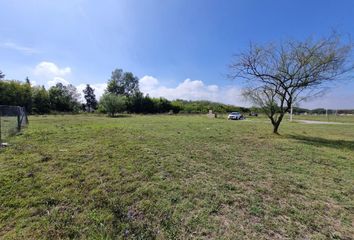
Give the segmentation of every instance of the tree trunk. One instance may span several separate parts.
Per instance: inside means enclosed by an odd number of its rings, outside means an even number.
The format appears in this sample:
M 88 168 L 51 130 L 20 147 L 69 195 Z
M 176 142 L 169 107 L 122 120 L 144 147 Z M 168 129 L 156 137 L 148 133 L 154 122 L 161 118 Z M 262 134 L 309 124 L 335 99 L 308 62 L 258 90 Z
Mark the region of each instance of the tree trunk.
M 280 114 L 280 115 L 276 121 L 273 120 L 272 122 L 273 126 L 273 133 L 279 135 L 278 130 L 279 127 L 282 120 L 284 116 L 284 113 Z
M 273 133 L 279 135 L 278 130 L 280 123 L 281 122 L 276 121 L 278 122 L 274 122 L 273 125 Z

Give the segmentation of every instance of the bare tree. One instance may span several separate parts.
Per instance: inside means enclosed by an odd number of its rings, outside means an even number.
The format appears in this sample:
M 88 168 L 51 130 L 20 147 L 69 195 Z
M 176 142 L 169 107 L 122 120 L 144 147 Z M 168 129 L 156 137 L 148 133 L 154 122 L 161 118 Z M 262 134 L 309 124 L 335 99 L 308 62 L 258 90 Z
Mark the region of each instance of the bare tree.
M 284 116 L 290 109 L 293 103 L 298 103 L 307 98 L 317 96 L 321 94 L 336 81 L 343 78 L 349 72 L 354 69 L 354 66 L 349 59 L 352 47 L 351 43 L 343 43 L 339 35 L 333 33 L 331 36 L 317 40 L 308 39 L 305 41 L 299 41 L 291 40 L 277 44 L 272 44 L 261 46 L 251 44 L 248 51 L 235 56 L 235 60 L 231 63 L 229 77 L 232 79 L 242 79 L 246 81 L 246 86 L 243 91 L 244 97 L 263 109 L 273 125 L 273 132 L 277 134 L 279 126 Z

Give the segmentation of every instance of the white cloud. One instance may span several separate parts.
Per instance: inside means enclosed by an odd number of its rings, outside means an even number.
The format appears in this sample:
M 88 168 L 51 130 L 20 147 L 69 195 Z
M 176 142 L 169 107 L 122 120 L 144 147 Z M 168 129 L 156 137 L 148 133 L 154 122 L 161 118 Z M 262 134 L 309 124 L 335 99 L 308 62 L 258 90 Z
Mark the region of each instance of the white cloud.
M 22 53 L 28 55 L 30 55 L 38 53 L 38 51 L 36 49 L 19 45 L 13 42 L 2 42 L 4 43 L 0 43 L 0 47 L 3 48 L 9 49 L 21 52 Z
M 199 80 L 195 80 L 187 79 L 182 82 L 175 87 L 166 87 L 160 84 L 158 80 L 151 76 L 144 76 L 139 82 L 141 91 L 146 94 L 148 94 L 152 97 L 164 97 L 170 100 L 178 99 L 193 100 L 207 100 L 224 103 L 238 105 L 247 105 L 242 99 L 240 89 L 234 86 L 225 86 L 221 87 L 217 85 L 206 85 L 203 81 Z
M 59 68 L 55 63 L 43 61 L 36 66 L 34 70 L 34 74 L 38 76 L 53 77 L 62 77 L 67 75 L 71 73 L 71 67 Z
M 36 81 L 34 80 L 30 80 L 31 86 L 37 86 L 38 85 Z
M 65 78 L 70 76 L 71 72 L 71 68 L 69 67 L 65 67 L 61 68 L 54 63 L 52 62 L 43 61 L 36 65 L 33 71 L 35 78 L 41 82 L 46 82 L 47 87 L 49 87 L 53 86 L 57 83 L 61 83 L 65 85 L 67 85 L 71 83 Z
M 50 87 L 54 86 L 58 83 L 62 83 L 64 85 L 69 85 L 70 83 L 66 80 L 60 77 L 54 77 L 53 80 L 51 80 L 47 82 L 47 86 Z
M 353 109 L 354 107 L 354 92 L 350 90 L 353 89 L 354 85 L 347 84 L 346 86 L 337 87 L 332 89 L 324 95 L 320 97 L 311 99 L 308 101 L 304 101 L 298 104 L 298 105 L 302 107 L 311 109 L 318 108 L 339 109 Z
M 139 80 L 139 83 L 140 89 L 144 89 L 144 91 L 148 91 L 156 87 L 159 83 L 157 79 L 151 76 L 145 76 Z
M 46 87 L 49 88 L 56 85 L 57 83 L 61 83 L 65 85 L 73 84 L 66 78 L 70 78 L 72 71 L 70 67 L 64 67 L 62 68 L 53 62 L 43 61 L 36 65 L 32 71 L 35 77 L 39 82 L 46 83 Z M 99 83 L 95 84 L 89 84 L 95 91 L 97 101 L 103 94 L 107 86 L 107 83 Z M 77 91 L 80 95 L 80 101 L 84 102 L 82 90 L 86 87 L 86 83 L 82 83 L 76 86 Z M 36 82 L 32 81 L 32 85 L 36 85 Z

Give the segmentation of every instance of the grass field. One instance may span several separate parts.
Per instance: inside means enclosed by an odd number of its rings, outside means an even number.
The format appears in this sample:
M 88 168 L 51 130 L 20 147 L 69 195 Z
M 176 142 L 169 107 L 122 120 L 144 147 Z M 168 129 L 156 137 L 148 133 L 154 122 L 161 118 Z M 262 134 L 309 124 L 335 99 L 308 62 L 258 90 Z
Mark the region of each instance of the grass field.
M 53 116 L 31 117 L 29 126 L 22 135 L 13 137 L 9 141 L 11 146 L 0 151 L 0 239 L 193 239 L 354 239 L 354 126 L 349 124 L 335 125 L 320 125 L 283 122 L 280 129 L 281 136 L 272 135 L 271 125 L 263 118 L 254 118 L 243 121 L 227 121 L 223 119 L 209 119 L 204 116 L 129 116 L 114 118 L 99 116 L 78 115 L 74 116 Z M 345 121 L 354 123 L 354 117 Z

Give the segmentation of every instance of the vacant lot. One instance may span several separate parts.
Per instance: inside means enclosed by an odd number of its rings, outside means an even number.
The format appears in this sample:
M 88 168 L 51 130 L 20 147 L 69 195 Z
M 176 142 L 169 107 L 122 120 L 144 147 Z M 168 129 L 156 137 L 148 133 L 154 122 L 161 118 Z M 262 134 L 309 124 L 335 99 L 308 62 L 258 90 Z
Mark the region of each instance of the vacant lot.
M 281 136 L 271 135 L 271 126 L 263 119 L 251 119 L 247 121 L 227 121 L 223 119 L 209 119 L 203 116 L 137 116 L 114 118 L 80 115 L 66 116 L 31 117 L 29 126 L 22 135 L 10 139 L 11 147 L 0 151 L 0 239 L 53 239 L 57 238 L 96 239 L 127 238 L 132 239 L 212 239 L 281 239 L 286 238 L 351 239 L 354 235 L 354 125 L 318 125 L 295 123 L 285 123 L 280 127 Z

